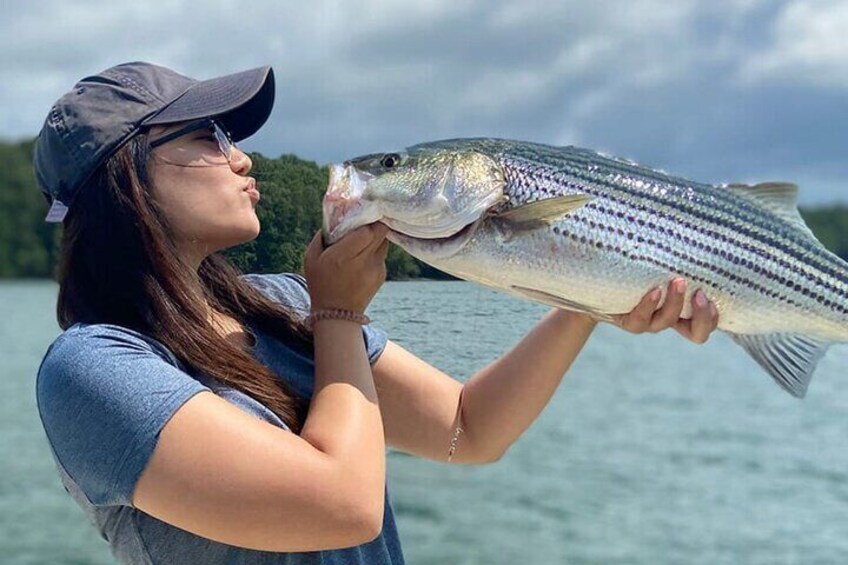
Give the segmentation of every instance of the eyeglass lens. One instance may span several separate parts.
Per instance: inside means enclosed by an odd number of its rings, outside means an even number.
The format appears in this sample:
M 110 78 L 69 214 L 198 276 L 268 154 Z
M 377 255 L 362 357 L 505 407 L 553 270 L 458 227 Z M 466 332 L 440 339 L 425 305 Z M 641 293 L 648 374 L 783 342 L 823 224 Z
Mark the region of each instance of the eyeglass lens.
M 208 153 L 211 148 L 207 144 L 205 152 L 203 143 L 184 144 L 171 150 L 168 157 L 159 156 L 159 159 L 174 164 L 182 166 L 199 166 L 218 165 L 232 161 L 234 143 L 225 128 L 214 119 L 206 119 L 193 122 L 178 130 L 151 142 L 151 148 L 158 147 L 194 131 L 204 129 L 214 136 L 217 151 L 213 154 Z
M 214 133 L 220 150 L 229 162 L 232 157 L 232 150 L 233 144 L 228 133 L 216 122 L 212 123 Z

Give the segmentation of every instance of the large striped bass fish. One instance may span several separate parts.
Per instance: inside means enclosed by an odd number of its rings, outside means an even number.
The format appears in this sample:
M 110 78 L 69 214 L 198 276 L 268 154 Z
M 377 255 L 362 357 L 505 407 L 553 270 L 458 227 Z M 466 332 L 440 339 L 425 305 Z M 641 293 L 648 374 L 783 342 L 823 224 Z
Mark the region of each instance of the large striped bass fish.
M 324 239 L 329 244 L 360 226 L 380 220 L 392 230 L 388 238 L 417 258 L 455 276 L 551 306 L 587 313 L 601 320 L 632 310 L 646 293 L 678 276 L 687 279 L 687 294 L 683 318 L 691 316 L 691 295 L 700 288 L 719 310 L 719 328 L 729 334 L 789 393 L 803 398 L 816 365 L 830 343 L 848 341 L 848 265 L 818 242 L 796 210 L 797 186 L 786 183 L 716 186 L 698 183 L 585 149 L 494 139 L 458 139 L 416 145 L 402 152 L 366 155 L 332 167 L 329 187 L 324 199 Z

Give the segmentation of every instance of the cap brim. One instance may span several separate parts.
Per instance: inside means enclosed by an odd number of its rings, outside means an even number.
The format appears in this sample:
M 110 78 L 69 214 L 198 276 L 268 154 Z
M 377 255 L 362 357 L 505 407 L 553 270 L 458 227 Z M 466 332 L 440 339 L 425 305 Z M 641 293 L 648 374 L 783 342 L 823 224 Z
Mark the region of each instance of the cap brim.
M 221 119 L 234 141 L 239 141 L 248 137 L 257 131 L 269 117 L 274 103 L 275 84 L 273 71 L 269 65 L 246 71 L 198 82 L 190 87 L 186 92 L 158 113 L 144 121 L 143 125 L 147 126 L 214 117 Z

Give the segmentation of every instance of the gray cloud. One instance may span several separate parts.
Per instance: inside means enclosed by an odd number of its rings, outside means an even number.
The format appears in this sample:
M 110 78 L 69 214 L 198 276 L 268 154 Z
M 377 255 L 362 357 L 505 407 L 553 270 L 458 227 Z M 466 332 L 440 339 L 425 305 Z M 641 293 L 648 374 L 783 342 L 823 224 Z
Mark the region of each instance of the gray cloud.
M 271 156 L 290 153 L 325 162 L 439 138 L 487 135 L 593 147 L 707 182 L 793 180 L 802 184 L 802 203 L 848 200 L 844 188 L 848 174 L 841 152 L 848 116 L 844 100 L 848 73 L 848 10 L 838 1 L 803 2 L 758 0 L 602 2 L 495 1 L 469 0 L 414 2 L 396 0 L 242 3 L 221 1 L 199 4 L 172 0 L 154 4 L 35 0 L 6 15 L 0 25 L 0 135 L 15 139 L 35 135 L 50 104 L 82 76 L 126 60 L 150 60 L 202 79 L 263 64 L 273 64 L 278 78 L 277 104 L 271 121 L 244 146 Z

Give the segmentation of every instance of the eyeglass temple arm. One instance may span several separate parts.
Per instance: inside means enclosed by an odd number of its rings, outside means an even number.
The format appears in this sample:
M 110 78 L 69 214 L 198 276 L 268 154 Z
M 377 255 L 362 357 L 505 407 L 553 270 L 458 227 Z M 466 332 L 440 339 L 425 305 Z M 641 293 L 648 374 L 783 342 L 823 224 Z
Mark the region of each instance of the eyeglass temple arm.
M 154 148 L 195 130 L 210 126 L 214 123 L 214 120 L 207 118 L 189 124 L 182 128 L 150 143 L 150 147 Z

